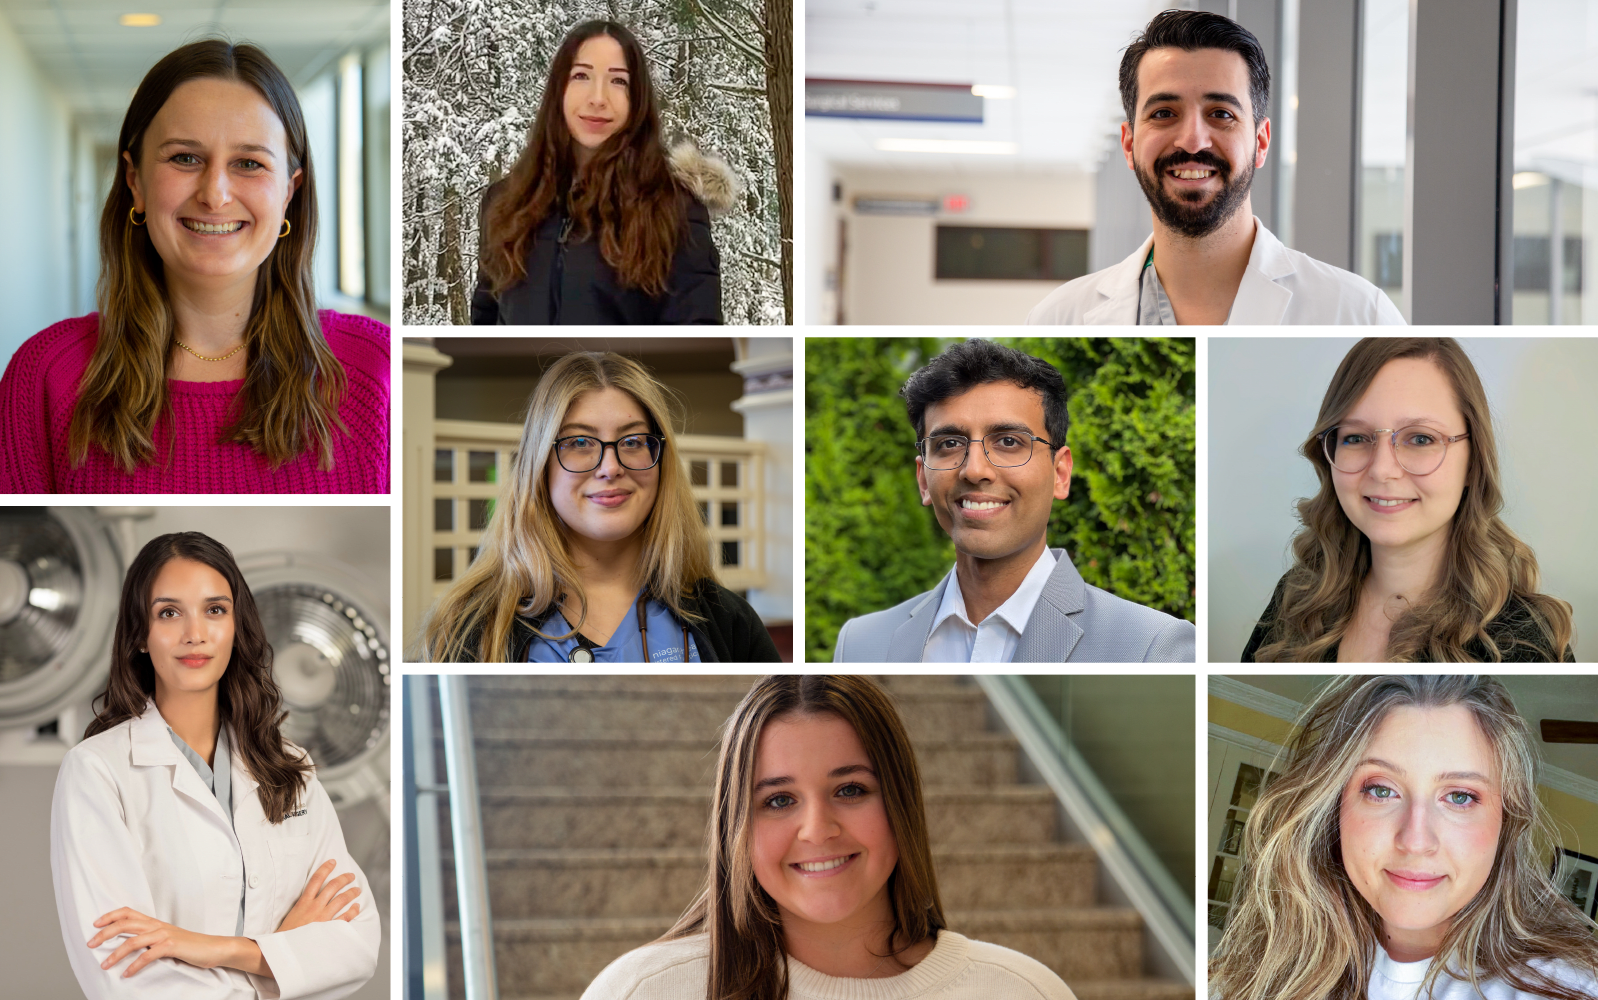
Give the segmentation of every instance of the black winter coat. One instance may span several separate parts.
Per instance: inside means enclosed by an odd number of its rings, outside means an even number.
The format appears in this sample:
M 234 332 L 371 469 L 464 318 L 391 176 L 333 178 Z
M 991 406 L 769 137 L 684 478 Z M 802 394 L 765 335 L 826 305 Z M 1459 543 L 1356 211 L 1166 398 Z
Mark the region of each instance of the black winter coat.
M 562 205 L 538 226 L 525 257 L 526 275 L 520 282 L 495 295 L 488 277 L 480 272 L 471 304 L 471 320 L 474 325 L 560 325 L 721 324 L 722 318 L 718 254 L 711 238 L 710 215 L 705 205 L 691 194 L 681 194 L 687 223 L 672 261 L 666 293 L 658 298 L 620 284 L 617 275 L 601 254 L 595 234 L 579 241 L 570 237 L 571 221 Z M 500 184 L 495 184 L 485 193 L 480 220 Z

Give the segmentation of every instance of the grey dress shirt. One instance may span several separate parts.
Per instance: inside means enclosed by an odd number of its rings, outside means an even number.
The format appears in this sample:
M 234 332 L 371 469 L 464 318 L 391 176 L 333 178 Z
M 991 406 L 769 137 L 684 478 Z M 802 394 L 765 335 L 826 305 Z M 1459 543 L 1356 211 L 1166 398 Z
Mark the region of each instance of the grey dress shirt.
M 168 730 L 175 745 L 194 768 L 203 783 L 216 797 L 231 825 L 234 825 L 231 779 L 231 759 L 225 728 L 219 730 L 214 752 L 214 766 L 208 765 L 202 757 L 182 740 L 169 726 Z M 239 904 L 235 936 L 243 936 L 245 912 L 245 882 L 241 857 L 241 868 L 239 884 Z

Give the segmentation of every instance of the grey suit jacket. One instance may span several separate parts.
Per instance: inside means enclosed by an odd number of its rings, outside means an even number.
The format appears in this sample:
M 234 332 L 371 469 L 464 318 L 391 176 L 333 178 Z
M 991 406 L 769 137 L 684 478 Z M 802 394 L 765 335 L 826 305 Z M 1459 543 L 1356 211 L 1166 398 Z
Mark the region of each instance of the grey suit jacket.
M 1058 559 L 1021 636 L 1012 662 L 1195 662 L 1196 629 L 1192 623 L 1123 599 L 1085 583 L 1063 550 L 1053 549 Z M 838 634 L 833 662 L 920 662 L 947 584 L 947 576 L 934 589 L 893 607 L 847 621 Z

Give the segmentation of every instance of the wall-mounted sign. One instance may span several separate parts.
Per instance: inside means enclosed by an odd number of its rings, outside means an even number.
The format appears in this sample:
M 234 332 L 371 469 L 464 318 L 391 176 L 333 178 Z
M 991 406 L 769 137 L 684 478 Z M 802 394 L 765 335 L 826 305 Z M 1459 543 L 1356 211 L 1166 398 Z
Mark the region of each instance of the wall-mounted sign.
M 805 108 L 807 116 L 865 119 L 911 120 L 973 123 L 983 123 L 984 100 L 973 93 L 971 85 L 930 84 L 806 79 Z
M 853 200 L 853 207 L 856 214 L 869 215 L 914 216 L 929 216 L 937 214 L 941 203 L 935 198 L 857 196 Z

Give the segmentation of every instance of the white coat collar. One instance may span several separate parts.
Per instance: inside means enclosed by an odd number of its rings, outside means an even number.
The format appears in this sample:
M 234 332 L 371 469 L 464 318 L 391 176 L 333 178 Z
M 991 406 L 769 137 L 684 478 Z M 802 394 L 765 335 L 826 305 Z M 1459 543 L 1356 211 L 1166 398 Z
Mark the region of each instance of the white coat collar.
M 1255 217 L 1255 235 L 1248 263 L 1228 317 L 1228 325 L 1280 325 L 1294 293 L 1278 282 L 1296 271 L 1286 246 Z M 1102 301 L 1083 314 L 1083 323 L 1136 323 L 1142 273 L 1154 241 L 1152 233 L 1135 252 L 1113 267 L 1098 288 Z
M 171 739 L 169 728 L 152 697 L 148 702 L 144 713 L 130 723 L 131 763 L 135 766 L 183 765 L 173 770 L 173 787 L 202 803 L 215 804 L 215 796 L 202 786 L 197 774 Z M 245 768 L 237 740 L 230 738 L 230 770 L 235 810 L 242 797 L 254 797 L 258 783 Z
M 1089 324 L 1135 323 L 1136 319 L 1143 267 L 1153 245 L 1154 237 L 1152 233 L 1135 252 L 1111 268 L 1105 280 L 1099 283 L 1097 289 L 1103 301 L 1086 311 L 1082 317 L 1082 323 Z

